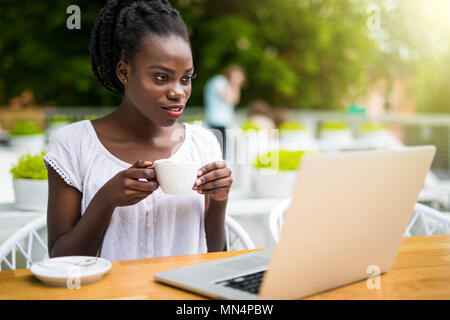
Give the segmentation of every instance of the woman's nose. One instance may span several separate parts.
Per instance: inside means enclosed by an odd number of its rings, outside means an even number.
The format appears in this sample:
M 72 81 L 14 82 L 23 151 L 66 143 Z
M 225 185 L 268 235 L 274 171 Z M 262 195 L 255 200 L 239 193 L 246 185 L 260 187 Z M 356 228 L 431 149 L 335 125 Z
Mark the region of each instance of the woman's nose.
M 180 86 L 174 86 L 173 88 L 169 89 L 168 96 L 169 99 L 174 100 L 178 100 L 185 99 L 186 97 L 186 93 L 182 87 Z

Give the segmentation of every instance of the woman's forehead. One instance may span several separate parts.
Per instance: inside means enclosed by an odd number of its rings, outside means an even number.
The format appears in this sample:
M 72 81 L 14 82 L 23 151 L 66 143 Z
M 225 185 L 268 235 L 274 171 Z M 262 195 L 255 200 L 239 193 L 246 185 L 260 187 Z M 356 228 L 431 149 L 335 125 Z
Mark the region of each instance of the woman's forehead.
M 153 64 L 168 65 L 168 67 L 176 68 L 180 68 L 184 70 L 191 68 L 193 63 L 192 54 L 189 44 L 182 38 L 177 36 L 164 37 L 154 36 L 147 36 L 143 37 L 140 49 L 136 54 L 134 58 L 134 64 L 138 67 L 142 67 L 149 66 Z

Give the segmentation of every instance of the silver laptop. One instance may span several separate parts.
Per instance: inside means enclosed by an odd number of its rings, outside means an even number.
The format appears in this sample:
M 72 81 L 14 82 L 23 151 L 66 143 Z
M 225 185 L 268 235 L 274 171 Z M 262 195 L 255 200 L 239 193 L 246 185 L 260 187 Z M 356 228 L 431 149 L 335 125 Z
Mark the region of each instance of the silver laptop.
M 435 146 L 422 146 L 380 151 L 351 152 L 328 154 L 306 155 L 302 160 L 291 204 L 284 216 L 284 223 L 280 239 L 274 248 L 214 261 L 162 272 L 155 274 L 155 280 L 209 297 L 223 299 L 292 299 L 301 298 L 368 278 L 368 267 L 376 266 L 383 274 L 391 269 L 420 192 L 436 151 Z

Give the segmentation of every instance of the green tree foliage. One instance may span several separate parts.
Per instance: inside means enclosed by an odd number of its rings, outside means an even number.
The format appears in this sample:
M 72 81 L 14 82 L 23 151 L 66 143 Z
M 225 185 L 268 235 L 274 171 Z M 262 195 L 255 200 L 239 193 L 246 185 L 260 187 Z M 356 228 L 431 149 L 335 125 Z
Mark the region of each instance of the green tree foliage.
M 373 76 L 391 79 L 397 76 L 409 77 L 413 80 L 415 85 L 411 94 L 417 96 L 418 110 L 422 112 L 450 113 L 450 70 L 449 66 L 450 60 L 450 2 L 446 0 L 374 0 L 381 10 L 381 28 L 372 32 L 377 48 L 370 73 Z
M 209 0 L 172 0 L 172 4 L 182 13 L 190 31 L 197 75 L 194 85 L 190 105 L 203 105 L 203 86 L 210 77 L 222 71 L 230 64 L 241 64 L 247 71 L 248 80 L 244 89 L 241 104 L 246 105 L 251 99 L 264 99 L 274 105 L 305 109 L 340 109 L 355 95 L 362 93 L 371 79 L 404 74 L 416 79 L 420 110 L 450 111 L 448 63 L 450 59 L 450 50 L 441 50 L 439 55 L 430 54 L 431 42 L 440 35 L 445 45 L 450 46 L 448 25 L 441 21 L 437 32 L 432 31 L 417 18 L 425 10 L 416 3 L 432 3 L 425 0 Z M 62 106 L 93 105 L 111 106 L 120 103 L 120 98 L 101 87 L 92 74 L 88 47 L 91 29 L 98 14 L 105 1 L 80 0 L 75 3 L 67 0 L 25 1 L 0 0 L 0 105 L 7 105 L 10 99 L 30 88 L 34 93 L 36 103 Z M 67 6 L 77 4 L 81 9 L 81 30 L 66 29 Z M 367 25 L 368 15 L 367 9 L 370 4 L 377 4 L 381 10 L 381 30 L 370 31 Z M 433 4 L 445 4 L 449 0 L 432 0 Z
M 50 104 L 70 106 L 81 105 L 95 105 L 104 104 L 109 105 L 117 102 L 117 97 L 102 89 L 94 77 L 91 70 L 89 52 L 89 40 L 92 27 L 102 5 L 100 1 L 79 0 L 75 2 L 81 9 L 81 30 L 69 30 L 66 26 L 66 20 L 71 15 L 66 13 L 67 7 L 74 3 L 70 1 L 30 1 L 0 0 L 0 105 L 6 105 L 11 98 L 28 89 L 33 91 L 36 103 L 45 105 Z
M 364 7 L 349 0 L 330 0 L 326 1 L 306 0 L 241 0 L 174 0 L 172 4 L 180 10 L 191 31 L 196 68 L 199 76 L 195 83 L 191 105 L 203 105 L 202 87 L 209 77 L 221 71 L 230 63 L 239 63 L 247 69 L 248 80 L 243 97 L 243 104 L 254 98 L 264 98 L 273 104 L 305 108 L 336 108 L 342 105 L 342 98 L 349 86 L 362 81 L 370 44 L 365 34 L 365 16 Z M 103 3 L 98 1 L 81 0 L 76 3 L 81 9 L 81 30 L 70 30 L 66 29 L 67 9 L 72 1 L 24 1 L 2 0 L 0 14 L 0 104 L 5 105 L 13 97 L 28 89 L 34 91 L 36 102 L 40 104 L 72 105 L 112 105 L 119 102 L 119 98 L 100 87 L 91 73 L 88 46 L 91 28 Z
M 349 89 L 364 83 L 364 76 L 374 43 L 367 37 L 366 16 L 364 1 L 336 0 L 321 1 L 305 0 L 248 0 L 244 1 L 230 0 L 223 1 L 211 0 L 186 1 L 178 0 L 177 4 L 184 16 L 188 17 L 199 76 L 197 90 L 193 92 L 193 98 L 197 103 L 201 101 L 201 88 L 209 77 L 219 72 L 229 64 L 238 63 L 247 68 L 248 80 L 243 97 L 243 105 L 252 99 L 263 98 L 273 104 L 295 108 L 321 108 L 330 109 L 342 107 L 344 97 L 349 94 Z
M 450 113 L 450 52 L 447 52 L 446 55 L 441 58 L 430 58 L 420 64 L 417 76 L 417 81 L 416 85 L 418 93 L 418 109 L 423 112 Z

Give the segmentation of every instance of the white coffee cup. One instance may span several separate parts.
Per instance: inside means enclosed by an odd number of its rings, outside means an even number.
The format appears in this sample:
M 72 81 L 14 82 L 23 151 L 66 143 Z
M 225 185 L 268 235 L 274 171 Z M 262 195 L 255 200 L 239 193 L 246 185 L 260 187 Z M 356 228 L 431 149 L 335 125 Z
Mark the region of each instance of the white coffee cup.
M 156 179 L 164 193 L 168 194 L 179 195 L 191 193 L 197 178 L 197 174 L 200 167 L 200 162 L 195 160 L 183 161 L 176 161 L 164 159 L 155 161 L 154 166 L 156 175 Z

